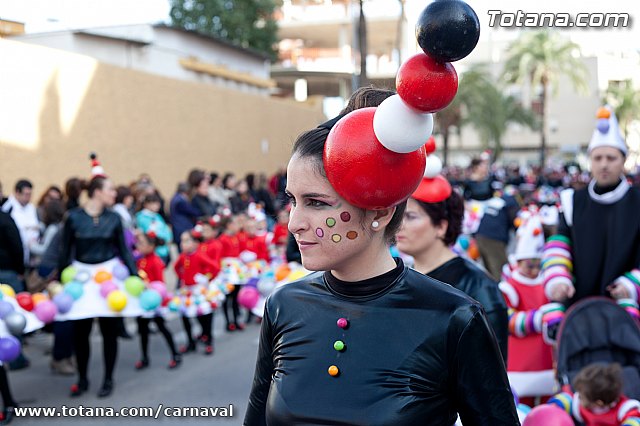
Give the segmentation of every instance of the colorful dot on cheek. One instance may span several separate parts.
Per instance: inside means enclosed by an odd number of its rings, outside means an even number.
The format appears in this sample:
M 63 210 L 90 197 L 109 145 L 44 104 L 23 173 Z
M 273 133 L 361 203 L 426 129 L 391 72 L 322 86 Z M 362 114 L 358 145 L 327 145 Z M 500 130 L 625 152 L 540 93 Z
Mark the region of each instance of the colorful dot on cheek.
M 316 235 L 320 238 L 322 238 L 324 236 L 324 232 L 322 228 L 317 228 L 315 232 L 316 232 Z
M 331 227 L 335 226 L 336 222 L 334 218 L 327 218 L 326 222 L 327 226 Z
M 331 236 L 332 241 L 333 241 L 337 243 L 341 241 L 341 239 L 342 239 L 340 235 L 336 234 L 335 234 Z
M 340 216 L 341 220 L 344 222 L 349 222 L 351 218 L 350 213 L 348 212 L 342 212 Z
M 356 231 L 348 231 L 346 235 L 348 239 L 352 240 L 356 239 L 358 235 Z

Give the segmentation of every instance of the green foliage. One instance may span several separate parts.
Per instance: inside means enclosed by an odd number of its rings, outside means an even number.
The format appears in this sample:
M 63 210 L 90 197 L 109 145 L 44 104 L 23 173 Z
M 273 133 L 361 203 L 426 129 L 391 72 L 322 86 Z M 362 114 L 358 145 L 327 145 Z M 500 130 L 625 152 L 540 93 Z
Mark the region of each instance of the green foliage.
M 628 127 L 631 122 L 640 118 L 640 91 L 634 89 L 631 79 L 616 83 L 610 83 L 605 96 L 605 102 L 609 104 L 613 107 L 623 133 L 625 140 L 628 136 Z
M 513 123 L 517 123 L 535 129 L 538 124 L 534 115 L 530 110 L 524 109 L 515 97 L 505 95 L 502 88 L 493 82 L 488 72 L 482 66 L 477 66 L 462 74 L 459 90 L 456 99 L 463 107 L 464 112 L 461 125 L 471 124 L 478 132 L 484 146 L 493 150 L 497 159 L 502 151 L 502 139 L 509 125 Z
M 265 53 L 274 61 L 277 55 L 276 45 L 277 39 L 277 24 L 273 16 L 276 5 L 276 0 L 170 0 L 171 7 L 170 14 L 172 25 L 178 27 L 225 39 L 242 47 L 249 48 Z

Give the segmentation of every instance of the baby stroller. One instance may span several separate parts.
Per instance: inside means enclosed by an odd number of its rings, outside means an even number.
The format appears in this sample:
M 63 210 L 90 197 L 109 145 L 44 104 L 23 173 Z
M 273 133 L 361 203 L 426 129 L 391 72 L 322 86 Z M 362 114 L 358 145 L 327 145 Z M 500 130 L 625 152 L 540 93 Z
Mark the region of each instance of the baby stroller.
M 592 363 L 618 363 L 623 367 L 624 394 L 630 398 L 640 399 L 640 327 L 634 318 L 612 300 L 604 297 L 591 297 L 578 302 L 569 309 L 557 332 L 556 367 L 557 378 L 561 386 L 570 385 L 574 378 L 581 369 Z

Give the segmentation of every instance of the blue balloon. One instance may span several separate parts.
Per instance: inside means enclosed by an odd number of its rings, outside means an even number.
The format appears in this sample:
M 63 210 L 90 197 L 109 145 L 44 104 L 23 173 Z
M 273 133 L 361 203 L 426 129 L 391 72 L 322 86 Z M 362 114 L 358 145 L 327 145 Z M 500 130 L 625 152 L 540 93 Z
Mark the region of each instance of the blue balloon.
M 142 308 L 147 311 L 152 311 L 158 308 L 162 301 L 162 297 L 158 291 L 151 289 L 147 289 L 142 292 L 139 298 L 139 301 Z
M 80 283 L 75 281 L 71 281 L 64 286 L 64 291 L 72 296 L 74 300 L 78 300 L 83 295 L 84 291 L 83 285 Z
M 114 277 L 121 281 L 123 281 L 128 278 L 130 274 L 128 268 L 124 265 L 120 263 L 118 263 L 113 269 L 112 274 Z
M 15 310 L 13 305 L 10 303 L 6 301 L 2 300 L 0 300 L 0 319 L 4 319 L 7 315 L 11 313 Z
M 60 313 L 64 314 L 70 311 L 75 300 L 73 296 L 67 292 L 62 292 L 53 297 L 53 301 L 57 308 Z
M 19 355 L 21 350 L 21 346 L 19 341 L 16 337 L 12 336 L 8 336 L 0 338 L 0 361 L 5 362 L 10 362 L 16 359 Z
M 600 133 L 605 134 L 607 133 L 610 127 L 609 119 L 603 118 L 597 120 L 597 129 Z
M 470 243 L 468 236 L 464 235 L 460 235 L 458 239 L 458 243 L 463 250 L 468 250 Z

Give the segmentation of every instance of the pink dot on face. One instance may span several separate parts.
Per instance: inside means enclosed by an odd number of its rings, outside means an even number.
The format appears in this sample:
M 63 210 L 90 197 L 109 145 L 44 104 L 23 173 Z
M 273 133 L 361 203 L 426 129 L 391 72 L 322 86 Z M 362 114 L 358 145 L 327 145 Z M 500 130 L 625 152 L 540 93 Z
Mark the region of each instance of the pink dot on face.
M 322 228 L 317 228 L 316 231 L 316 235 L 320 238 L 322 238 L 324 236 L 324 232 Z
M 341 220 L 344 222 L 349 222 L 351 218 L 350 213 L 348 212 L 342 212 L 340 216 Z

